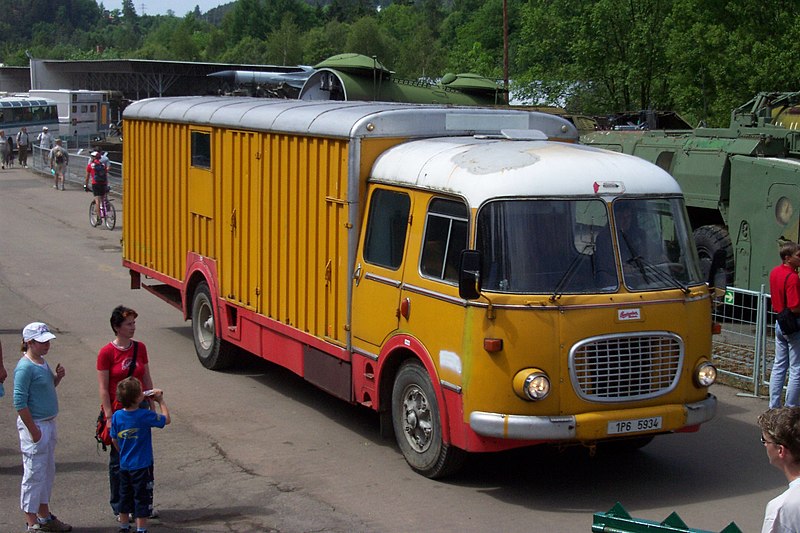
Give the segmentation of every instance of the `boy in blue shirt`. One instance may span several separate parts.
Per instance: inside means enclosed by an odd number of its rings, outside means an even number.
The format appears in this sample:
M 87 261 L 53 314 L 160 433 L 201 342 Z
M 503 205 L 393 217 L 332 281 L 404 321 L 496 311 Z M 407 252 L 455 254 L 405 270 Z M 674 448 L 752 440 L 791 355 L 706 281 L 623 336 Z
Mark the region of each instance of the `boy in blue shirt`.
M 140 381 L 133 377 L 128 377 L 117 384 L 116 397 L 124 408 L 113 413 L 111 425 L 112 441 L 120 455 L 120 505 L 119 510 L 120 532 L 130 532 L 129 514 L 133 512 L 138 532 L 147 532 L 147 520 L 152 511 L 153 489 L 153 455 L 151 427 L 161 428 L 170 423 L 169 411 L 163 399 L 163 391 L 156 389 L 148 392 L 148 396 L 160 405 L 162 414 L 140 407 L 145 398 Z

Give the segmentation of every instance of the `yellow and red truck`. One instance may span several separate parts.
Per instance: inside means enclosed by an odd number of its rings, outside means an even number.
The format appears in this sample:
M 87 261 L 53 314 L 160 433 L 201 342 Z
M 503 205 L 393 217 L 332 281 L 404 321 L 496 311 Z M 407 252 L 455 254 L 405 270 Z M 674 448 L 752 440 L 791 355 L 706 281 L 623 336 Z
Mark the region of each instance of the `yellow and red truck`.
M 197 358 L 211 370 L 232 365 L 240 348 L 282 366 L 337 397 L 378 411 L 383 431 L 392 432 L 410 467 L 427 477 L 441 477 L 459 468 L 467 452 L 485 452 L 543 443 L 595 445 L 609 440 L 640 447 L 661 432 L 693 431 L 714 416 L 717 400 L 707 391 L 717 374 L 710 361 L 712 288 L 702 279 L 680 188 L 666 172 L 641 159 L 580 145 L 575 127 L 559 117 L 528 111 L 387 103 L 298 101 L 225 97 L 184 97 L 143 99 L 125 109 L 123 263 L 130 271 L 133 288 L 145 288 L 178 308 L 191 320 Z

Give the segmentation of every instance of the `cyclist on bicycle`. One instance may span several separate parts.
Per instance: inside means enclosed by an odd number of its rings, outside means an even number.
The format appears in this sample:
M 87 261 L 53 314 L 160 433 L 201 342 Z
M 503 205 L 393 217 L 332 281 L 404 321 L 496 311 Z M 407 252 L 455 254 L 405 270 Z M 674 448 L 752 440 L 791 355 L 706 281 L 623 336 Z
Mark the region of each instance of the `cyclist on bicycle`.
M 108 170 L 106 166 L 101 160 L 101 152 L 94 151 L 90 153 L 91 159 L 87 165 L 84 189 L 88 191 L 88 181 L 91 176 L 92 190 L 94 196 L 96 212 L 99 220 L 101 212 L 100 206 L 103 196 L 107 193 L 108 181 Z

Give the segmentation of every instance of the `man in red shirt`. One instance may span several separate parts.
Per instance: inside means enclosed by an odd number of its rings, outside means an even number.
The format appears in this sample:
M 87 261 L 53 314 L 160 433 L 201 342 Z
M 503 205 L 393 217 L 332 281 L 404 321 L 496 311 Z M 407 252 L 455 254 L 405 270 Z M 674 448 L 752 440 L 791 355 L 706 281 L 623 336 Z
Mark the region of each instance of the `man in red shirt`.
M 770 399 L 769 408 L 777 408 L 782 406 L 782 395 L 784 383 L 788 372 L 788 380 L 785 403 L 786 406 L 798 406 L 800 401 L 800 331 L 790 334 L 784 334 L 776 321 L 775 326 L 775 357 L 770 379 L 769 388 Z M 781 264 L 776 267 L 771 271 L 769 280 L 773 313 L 777 314 L 787 307 L 796 315 L 800 315 L 800 278 L 797 273 L 800 263 L 800 246 L 794 242 L 787 242 L 781 246 L 780 251 Z

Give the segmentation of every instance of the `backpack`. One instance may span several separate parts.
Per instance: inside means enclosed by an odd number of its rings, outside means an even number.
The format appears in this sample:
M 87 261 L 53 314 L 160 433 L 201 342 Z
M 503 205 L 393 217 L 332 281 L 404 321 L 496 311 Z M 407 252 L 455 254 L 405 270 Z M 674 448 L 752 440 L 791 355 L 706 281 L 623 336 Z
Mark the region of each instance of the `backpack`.
M 63 164 L 65 161 L 65 156 L 63 150 L 60 149 L 55 152 L 55 162 L 58 164 Z
M 105 184 L 107 181 L 107 171 L 106 166 L 101 162 L 97 161 L 93 164 L 94 178 L 95 183 L 100 184 Z

